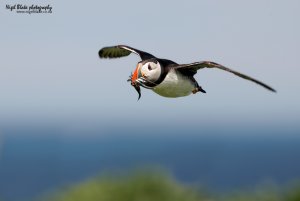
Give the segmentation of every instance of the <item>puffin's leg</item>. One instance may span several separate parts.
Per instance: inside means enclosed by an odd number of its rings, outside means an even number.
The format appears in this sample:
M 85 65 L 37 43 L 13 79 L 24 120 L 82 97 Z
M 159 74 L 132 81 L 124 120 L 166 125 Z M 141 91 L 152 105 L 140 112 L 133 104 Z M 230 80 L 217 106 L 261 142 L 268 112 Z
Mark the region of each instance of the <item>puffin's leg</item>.
M 201 88 L 203 87 L 199 86 L 199 85 L 197 81 L 196 81 L 194 77 L 191 77 L 191 78 L 195 85 L 195 89 L 192 90 L 192 93 L 195 94 L 200 91 L 200 92 L 205 93 L 207 92 Z

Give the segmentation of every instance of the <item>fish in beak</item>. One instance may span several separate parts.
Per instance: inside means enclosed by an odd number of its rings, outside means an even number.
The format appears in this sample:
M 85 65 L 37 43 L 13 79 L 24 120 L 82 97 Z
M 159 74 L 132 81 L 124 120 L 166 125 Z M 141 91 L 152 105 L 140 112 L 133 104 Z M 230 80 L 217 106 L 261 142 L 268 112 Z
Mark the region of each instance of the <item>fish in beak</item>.
M 131 84 L 135 89 L 138 93 L 139 96 L 138 99 L 139 100 L 141 96 L 141 91 L 140 86 L 137 80 L 138 78 L 140 67 L 140 65 L 138 64 L 134 72 L 127 81 L 131 81 Z

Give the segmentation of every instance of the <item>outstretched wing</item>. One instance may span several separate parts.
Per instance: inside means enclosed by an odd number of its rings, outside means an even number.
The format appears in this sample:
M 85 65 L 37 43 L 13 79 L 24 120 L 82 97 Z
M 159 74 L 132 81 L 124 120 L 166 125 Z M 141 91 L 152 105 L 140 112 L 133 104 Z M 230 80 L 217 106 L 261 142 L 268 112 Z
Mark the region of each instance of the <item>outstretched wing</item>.
M 222 70 L 227 71 L 236 75 L 247 80 L 254 82 L 271 91 L 276 92 L 274 89 L 267 85 L 257 80 L 246 75 L 230 69 L 222 65 L 218 64 L 214 62 L 207 61 L 203 61 L 201 62 L 197 62 L 189 64 L 182 64 L 174 67 L 175 69 L 179 69 L 183 71 L 187 71 L 190 73 L 194 74 L 198 71 L 197 70 L 205 68 L 217 68 Z
M 135 49 L 128 46 L 122 45 L 116 45 L 118 46 L 105 47 L 101 49 L 100 49 L 98 53 L 100 58 L 118 58 L 130 55 L 132 53 L 134 53 L 140 56 L 142 60 L 150 59 L 151 58 L 155 58 L 154 56 L 146 52 Z

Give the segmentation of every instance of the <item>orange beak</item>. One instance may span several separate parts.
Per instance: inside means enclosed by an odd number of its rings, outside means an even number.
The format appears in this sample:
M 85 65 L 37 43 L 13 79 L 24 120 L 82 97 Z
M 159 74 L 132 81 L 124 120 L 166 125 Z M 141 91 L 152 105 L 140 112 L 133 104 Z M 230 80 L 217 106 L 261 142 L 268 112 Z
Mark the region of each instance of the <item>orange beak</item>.
M 138 78 L 138 74 L 140 66 L 139 64 L 138 64 L 132 76 L 131 81 L 132 84 L 135 83 L 135 82 Z

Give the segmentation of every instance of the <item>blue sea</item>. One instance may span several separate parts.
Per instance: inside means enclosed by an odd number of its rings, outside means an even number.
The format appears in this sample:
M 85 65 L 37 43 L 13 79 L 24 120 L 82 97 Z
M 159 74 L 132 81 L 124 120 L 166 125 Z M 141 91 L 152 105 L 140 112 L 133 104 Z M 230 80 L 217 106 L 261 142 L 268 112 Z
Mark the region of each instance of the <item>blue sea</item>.
M 185 183 L 196 184 L 208 190 L 221 192 L 239 189 L 250 189 L 265 182 L 271 182 L 279 185 L 283 185 L 300 178 L 300 130 L 296 129 L 287 130 L 257 129 L 248 130 L 238 129 L 233 131 L 213 130 L 201 130 L 201 132 L 193 130 L 173 130 L 163 129 L 159 132 L 153 133 L 145 131 L 141 133 L 132 129 L 112 129 L 108 130 L 96 129 L 87 131 L 83 130 L 73 133 L 64 129 L 52 127 L 42 127 L 38 128 L 9 128 L 3 129 L 0 138 L 0 199 L 7 201 L 31 200 L 41 195 L 53 192 L 63 187 L 84 181 L 107 172 L 126 173 L 140 168 L 159 167 L 168 171 L 178 180 Z

